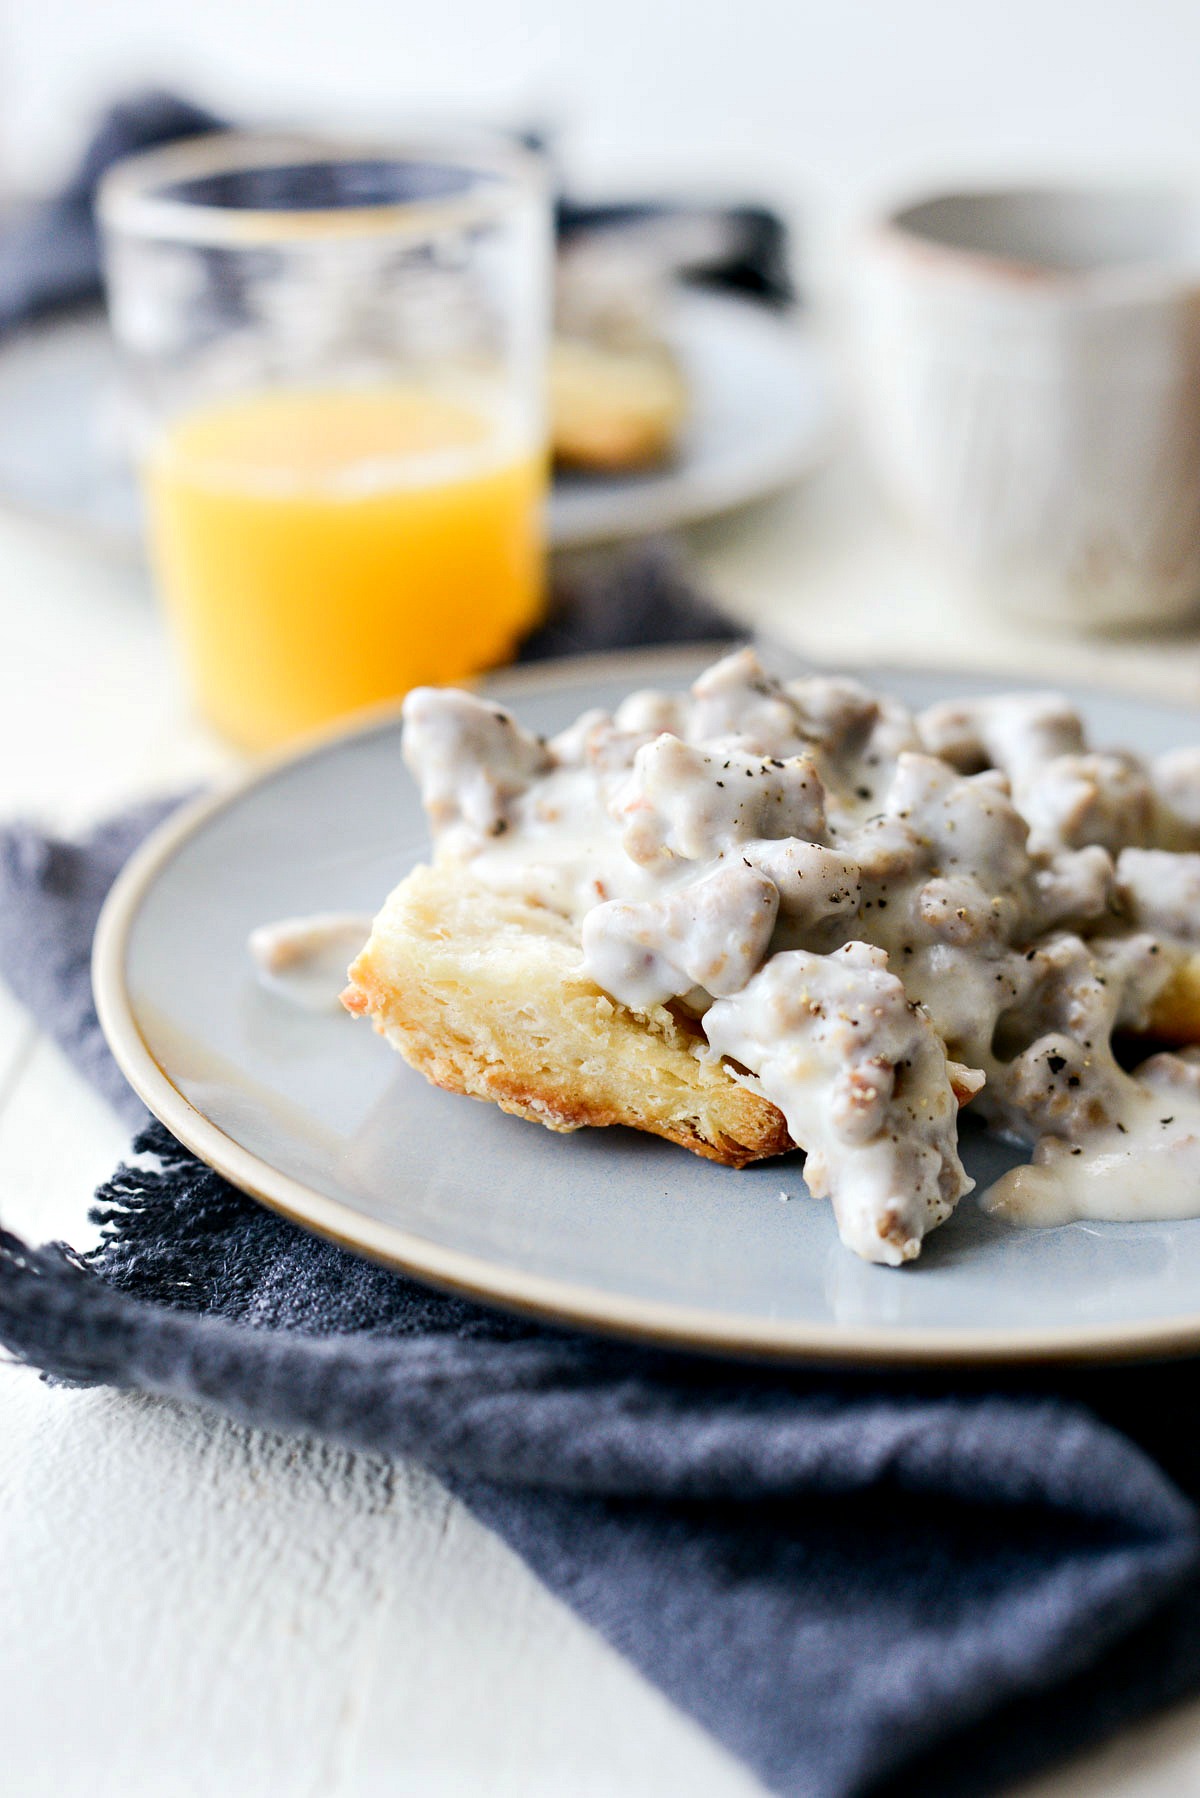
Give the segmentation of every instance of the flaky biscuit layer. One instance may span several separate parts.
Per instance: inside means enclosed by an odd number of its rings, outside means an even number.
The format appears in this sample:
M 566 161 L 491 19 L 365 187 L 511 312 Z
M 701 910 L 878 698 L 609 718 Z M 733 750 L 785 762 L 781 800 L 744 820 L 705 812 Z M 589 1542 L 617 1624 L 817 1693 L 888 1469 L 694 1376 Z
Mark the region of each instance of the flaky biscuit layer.
M 501 1108 L 565 1133 L 586 1126 L 625 1125 L 666 1138 L 705 1157 L 736 1168 L 793 1148 L 781 1113 L 706 1051 L 702 1036 L 663 1006 L 637 1014 L 615 1002 L 584 974 L 576 932 L 566 921 L 544 908 L 490 892 L 453 864 L 415 869 L 388 898 L 368 943 L 351 968 L 343 1004 L 367 1017 L 409 1063 L 440 1087 L 497 1103 Z

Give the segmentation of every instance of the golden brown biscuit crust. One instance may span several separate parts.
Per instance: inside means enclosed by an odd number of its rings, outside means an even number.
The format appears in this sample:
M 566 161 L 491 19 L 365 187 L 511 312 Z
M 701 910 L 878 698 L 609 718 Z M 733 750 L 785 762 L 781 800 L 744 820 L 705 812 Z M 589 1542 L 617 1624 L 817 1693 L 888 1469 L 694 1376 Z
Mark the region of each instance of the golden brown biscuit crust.
M 556 460 L 563 465 L 609 472 L 645 467 L 665 459 L 673 449 L 686 412 L 687 394 L 683 377 L 669 349 L 660 345 L 618 349 L 584 340 L 558 338 L 552 347 L 549 372 L 552 447 Z
M 1144 1034 L 1155 1042 L 1178 1048 L 1197 1045 L 1200 1041 L 1200 953 L 1192 952 L 1182 959 L 1151 1006 Z
M 368 1016 L 393 1047 L 435 1085 L 484 1100 L 557 1131 L 621 1124 L 657 1135 L 733 1168 L 793 1149 L 781 1112 L 703 1049 L 703 1038 L 666 1008 L 638 1015 L 617 1004 L 584 974 L 575 935 L 563 920 L 542 908 L 490 893 L 457 867 L 417 868 L 389 897 L 366 947 L 353 964 L 343 1002 L 351 1012 Z

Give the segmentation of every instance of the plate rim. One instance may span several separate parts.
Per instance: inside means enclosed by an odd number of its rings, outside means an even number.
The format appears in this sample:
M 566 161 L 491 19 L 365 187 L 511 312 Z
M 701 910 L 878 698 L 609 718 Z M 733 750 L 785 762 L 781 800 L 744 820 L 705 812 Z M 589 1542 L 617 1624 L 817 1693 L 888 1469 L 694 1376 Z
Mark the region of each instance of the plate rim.
M 1111 1325 L 1083 1325 L 1027 1331 L 850 1327 L 704 1310 L 681 1304 L 600 1293 L 585 1285 L 503 1266 L 483 1256 L 444 1247 L 364 1213 L 281 1171 L 237 1141 L 190 1102 L 151 1051 L 141 1031 L 124 976 L 127 943 L 144 898 L 175 854 L 215 817 L 293 766 L 397 725 L 401 701 L 388 701 L 260 760 L 241 777 L 184 804 L 153 831 L 125 865 L 105 900 L 96 928 L 91 961 L 93 996 L 104 1037 L 123 1075 L 151 1112 L 183 1145 L 255 1201 L 328 1240 L 442 1290 L 538 1319 L 665 1348 L 753 1361 L 902 1368 L 1104 1362 L 1177 1356 L 1200 1350 L 1200 1312 Z M 694 664 L 705 652 L 733 647 L 728 641 L 564 658 L 502 672 L 481 684 L 498 696 L 581 686 L 621 675 L 667 677 Z M 912 667 L 865 673 L 930 674 L 953 681 L 959 671 Z M 979 679 L 982 671 L 962 671 L 963 680 Z M 1101 696 L 1103 687 L 1075 689 Z

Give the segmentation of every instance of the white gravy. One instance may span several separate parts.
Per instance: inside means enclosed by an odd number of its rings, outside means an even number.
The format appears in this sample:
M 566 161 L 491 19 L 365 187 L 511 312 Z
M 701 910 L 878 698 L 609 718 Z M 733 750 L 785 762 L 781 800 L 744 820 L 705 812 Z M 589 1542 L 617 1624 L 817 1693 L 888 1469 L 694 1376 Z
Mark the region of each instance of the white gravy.
M 1160 1056 L 1130 1075 L 1113 1058 L 1113 1030 L 1139 1031 L 1200 928 L 1200 842 L 1200 755 L 1176 755 L 1149 769 L 1130 755 L 1092 752 L 1075 709 L 1056 697 L 1022 695 L 936 707 L 919 718 L 851 681 L 814 677 L 779 684 L 746 649 L 723 658 L 685 694 L 635 693 L 611 715 L 593 711 L 549 742 L 529 734 L 502 706 L 464 693 L 424 688 L 407 700 L 404 756 L 422 788 L 440 859 L 460 862 L 483 884 L 545 905 L 578 925 L 584 968 L 613 998 L 635 1010 L 675 1002 L 697 1016 L 711 1047 L 780 1108 L 806 1160 L 809 1187 L 830 1197 L 844 1242 L 869 1261 L 906 1262 L 970 1187 L 957 1153 L 956 1096 L 982 1088 L 976 1105 L 994 1125 L 1034 1145 L 1033 1161 L 992 1188 L 986 1203 L 1015 1222 L 1200 1210 L 1200 1075 L 1185 1057 Z
M 1200 1166 L 1200 1069 L 1191 1050 L 1179 1055 L 1158 1055 L 1143 1065 L 1125 1096 L 1118 1121 L 1089 1130 L 1076 1142 L 1050 1136 L 1040 1139 L 1030 1164 L 1012 1169 L 982 1195 L 985 1208 L 1015 1224 L 1054 1225 L 1086 1218 L 1127 1221 L 1197 1216 L 1197 1171 Z
M 280 920 L 260 926 L 250 933 L 248 948 L 262 984 L 301 1009 L 317 1011 L 338 1009 L 339 997 L 346 984 L 346 970 L 366 942 L 372 928 L 371 916 L 348 913 L 322 913 Z

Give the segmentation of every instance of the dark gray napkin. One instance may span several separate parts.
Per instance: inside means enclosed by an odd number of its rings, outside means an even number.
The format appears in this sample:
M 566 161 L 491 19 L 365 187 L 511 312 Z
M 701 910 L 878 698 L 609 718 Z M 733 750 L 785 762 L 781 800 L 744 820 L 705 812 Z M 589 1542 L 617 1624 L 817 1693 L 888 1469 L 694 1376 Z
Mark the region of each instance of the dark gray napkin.
M 745 1369 L 548 1329 L 436 1293 L 306 1234 L 230 1188 L 154 1123 L 137 1136 L 133 1160 L 96 1195 L 104 1245 L 86 1257 L 0 1235 L 0 1343 L 58 1379 L 111 1384 L 200 1402 L 267 1427 L 313 1431 L 352 1446 L 414 1456 L 435 1469 L 553 1590 L 776 1791 L 825 1798 L 871 1793 L 983 1793 L 1200 1685 L 1200 1451 L 1193 1365 L 996 1383 Z M 27 827 L 0 832 L 0 972 L 87 1074 L 133 1119 L 141 1112 L 105 1054 L 88 987 L 88 951 L 101 896 L 152 815 L 144 811 L 107 825 L 82 844 L 59 843 Z
M 122 1168 L 96 1197 L 105 1246 L 85 1258 L 0 1237 L 0 1338 L 14 1354 L 63 1379 L 100 1382 L 197 1400 L 266 1426 L 317 1431 L 354 1446 L 413 1455 L 433 1466 L 554 1590 L 781 1793 L 979 1792 L 1200 1683 L 1200 1600 L 1194 1496 L 1200 1489 L 1191 1366 L 1079 1378 L 1059 1397 L 1029 1386 L 948 1390 L 943 1382 L 757 1372 L 640 1350 L 539 1327 L 432 1292 L 309 1236 L 242 1197 L 153 1124 L 136 1139 L 137 1165 Z M 81 1066 L 133 1118 L 141 1109 L 105 1056 L 87 985 L 88 948 L 101 896 L 153 813 L 144 810 L 71 845 L 16 828 L 0 834 L 0 971 Z
M 213 114 L 173 94 L 152 90 L 132 96 L 113 106 L 101 120 L 76 169 L 61 192 L 33 204 L 6 222 L 0 234 L 0 331 L 22 324 L 45 312 L 100 296 L 100 248 L 93 210 L 98 181 L 110 166 L 127 155 L 167 142 L 223 128 L 223 122 Z

